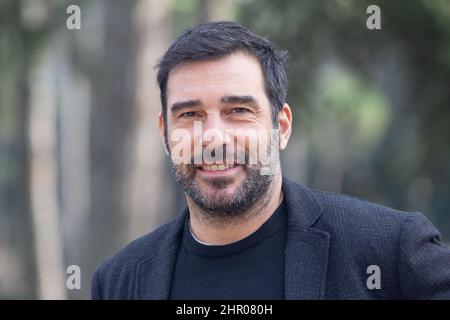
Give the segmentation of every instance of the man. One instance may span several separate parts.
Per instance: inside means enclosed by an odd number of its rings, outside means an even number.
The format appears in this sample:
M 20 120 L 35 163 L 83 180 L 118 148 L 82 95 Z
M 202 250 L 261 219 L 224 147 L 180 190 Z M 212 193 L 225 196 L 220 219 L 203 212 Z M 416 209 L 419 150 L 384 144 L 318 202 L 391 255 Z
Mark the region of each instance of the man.
M 213 22 L 197 26 L 183 33 L 170 47 L 159 64 L 158 80 L 161 92 L 162 111 L 159 116 L 159 130 L 177 180 L 184 188 L 188 206 L 178 218 L 130 244 L 98 269 L 93 278 L 92 295 L 93 299 L 351 299 L 450 298 L 450 250 L 441 243 L 439 233 L 424 216 L 418 213 L 405 213 L 350 197 L 313 190 L 290 181 L 282 176 L 277 150 L 286 148 L 292 128 L 292 112 L 286 101 L 285 54 L 268 41 L 231 22 Z

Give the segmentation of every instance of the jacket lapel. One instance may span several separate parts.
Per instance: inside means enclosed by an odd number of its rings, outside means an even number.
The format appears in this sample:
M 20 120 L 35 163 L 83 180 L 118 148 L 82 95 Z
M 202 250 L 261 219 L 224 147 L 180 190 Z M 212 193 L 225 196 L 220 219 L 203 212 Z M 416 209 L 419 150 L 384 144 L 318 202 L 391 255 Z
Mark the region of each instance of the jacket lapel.
M 179 245 L 181 238 L 184 222 L 188 212 L 187 207 L 171 227 L 163 233 L 157 241 L 159 247 L 155 249 L 154 254 L 139 264 L 136 271 L 135 286 L 136 289 L 135 294 L 135 299 L 156 300 L 165 300 L 169 298 L 171 283 Z
M 324 299 L 330 238 L 329 233 L 323 231 L 312 227 L 322 213 L 323 209 L 320 204 L 315 198 L 311 190 L 307 188 L 294 183 L 285 178 L 283 180 L 283 189 L 288 212 L 288 229 L 286 250 L 285 277 L 285 296 L 288 300 L 311 299 Z

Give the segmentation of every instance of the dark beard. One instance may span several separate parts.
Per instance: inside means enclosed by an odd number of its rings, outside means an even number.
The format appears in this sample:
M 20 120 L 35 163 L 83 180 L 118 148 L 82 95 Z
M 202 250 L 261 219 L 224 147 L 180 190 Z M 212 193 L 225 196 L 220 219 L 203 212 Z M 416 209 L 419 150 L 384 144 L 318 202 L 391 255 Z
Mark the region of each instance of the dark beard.
M 242 165 L 246 173 L 246 178 L 242 185 L 231 195 L 226 196 L 226 188 L 230 181 L 226 178 L 216 178 L 211 184 L 214 190 L 212 195 L 202 190 L 195 180 L 195 171 L 197 170 L 194 165 L 174 165 L 171 161 L 171 166 L 177 180 L 182 186 L 185 192 L 200 209 L 211 218 L 233 218 L 242 216 L 259 201 L 266 198 L 273 181 L 274 175 L 261 175 L 260 172 L 262 165 Z

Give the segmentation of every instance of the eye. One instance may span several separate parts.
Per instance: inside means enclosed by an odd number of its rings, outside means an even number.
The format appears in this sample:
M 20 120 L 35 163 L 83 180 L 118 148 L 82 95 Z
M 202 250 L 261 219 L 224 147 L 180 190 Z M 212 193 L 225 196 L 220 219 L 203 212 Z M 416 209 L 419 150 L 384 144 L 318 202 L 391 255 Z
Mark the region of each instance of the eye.
M 196 112 L 192 111 L 190 111 L 188 112 L 182 113 L 180 116 L 180 117 L 185 118 L 193 117 L 196 116 Z
M 230 112 L 235 113 L 236 113 L 240 114 L 248 112 L 249 111 L 245 108 L 235 108 Z

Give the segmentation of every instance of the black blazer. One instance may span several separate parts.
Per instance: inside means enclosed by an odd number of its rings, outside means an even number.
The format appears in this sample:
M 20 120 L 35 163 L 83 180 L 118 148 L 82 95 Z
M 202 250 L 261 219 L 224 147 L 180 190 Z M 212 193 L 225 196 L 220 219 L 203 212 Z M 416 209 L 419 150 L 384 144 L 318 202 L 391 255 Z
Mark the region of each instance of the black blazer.
M 302 186 L 283 178 L 283 189 L 288 212 L 288 229 L 285 265 L 285 299 L 450 299 L 450 249 L 441 243 L 439 233 L 421 213 L 406 213 L 347 196 L 318 191 Z M 188 212 L 186 208 L 179 217 L 131 243 L 116 255 L 103 263 L 93 276 L 91 294 L 93 299 L 167 299 L 184 222 Z M 379 266 L 380 289 L 375 288 L 369 289 L 367 283 L 374 271 L 368 266 Z

